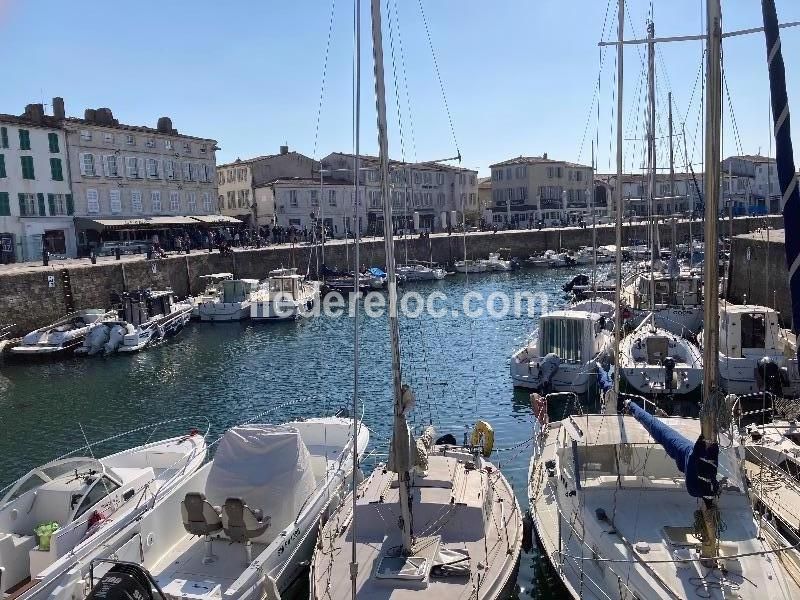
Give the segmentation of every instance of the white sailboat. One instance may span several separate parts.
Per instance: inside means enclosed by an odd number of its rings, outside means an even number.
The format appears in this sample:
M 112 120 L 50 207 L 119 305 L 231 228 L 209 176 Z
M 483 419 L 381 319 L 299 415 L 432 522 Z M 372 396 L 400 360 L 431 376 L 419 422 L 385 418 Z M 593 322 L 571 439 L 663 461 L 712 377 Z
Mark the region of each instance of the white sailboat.
M 202 465 L 206 456 L 205 436 L 193 430 L 189 434 L 149 443 L 101 458 L 72 456 L 55 460 L 34 469 L 3 490 L 0 502 L 0 592 L 9 593 L 18 598 L 44 597 L 46 589 L 80 557 L 88 555 L 107 542 L 110 537 L 139 517 L 157 497 L 178 487 Z
M 236 321 L 249 318 L 252 298 L 259 288 L 259 281 L 255 279 L 235 279 L 222 281 L 222 295 L 206 301 L 199 305 L 198 311 L 201 321 L 211 321 L 215 322 L 226 321 Z
M 302 275 L 298 275 L 296 268 L 285 268 L 271 271 L 264 289 L 260 289 L 251 296 L 250 315 L 251 320 L 294 320 L 310 314 L 319 302 L 320 290 L 320 282 L 308 280 Z
M 392 356 L 393 432 L 390 464 L 378 467 L 336 511 L 321 532 L 310 573 L 310 598 L 322 600 L 361 598 L 398 600 L 425 595 L 442 600 L 460 598 L 495 599 L 513 583 L 522 539 L 522 519 L 511 486 L 498 469 L 484 458 L 490 451 L 488 425 L 478 425 L 472 446 L 436 444 L 431 428 L 415 441 L 405 418 L 414 406 L 413 392 L 402 383 L 399 340 L 399 325 L 396 311 L 390 309 L 389 320 Z M 380 0 L 371 0 L 381 174 L 384 204 L 384 230 L 390 306 L 396 306 L 397 295 L 389 188 L 388 151 L 382 45 Z

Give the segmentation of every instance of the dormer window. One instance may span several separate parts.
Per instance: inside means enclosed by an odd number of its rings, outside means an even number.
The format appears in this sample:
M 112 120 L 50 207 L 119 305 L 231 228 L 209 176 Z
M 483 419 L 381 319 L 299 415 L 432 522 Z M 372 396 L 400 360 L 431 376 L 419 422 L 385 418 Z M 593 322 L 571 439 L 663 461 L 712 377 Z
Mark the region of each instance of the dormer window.
M 155 140 L 151 138 L 146 140 L 146 147 L 150 148 L 154 148 L 155 146 Z
M 170 140 L 165 140 L 164 143 L 165 150 L 173 150 L 173 142 Z
M 183 145 L 184 152 L 188 154 L 191 154 L 191 147 L 190 143 L 186 142 Z
M 135 138 L 133 134 L 126 134 L 125 138 L 126 140 L 126 144 L 131 145 L 135 145 Z

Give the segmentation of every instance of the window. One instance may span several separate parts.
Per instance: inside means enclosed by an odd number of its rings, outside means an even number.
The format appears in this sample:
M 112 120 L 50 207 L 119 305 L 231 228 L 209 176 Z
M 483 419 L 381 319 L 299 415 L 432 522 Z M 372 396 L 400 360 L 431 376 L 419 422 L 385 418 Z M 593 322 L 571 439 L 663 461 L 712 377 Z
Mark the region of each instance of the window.
M 105 173 L 107 177 L 119 177 L 119 170 L 118 159 L 117 155 L 109 155 L 105 157 Z
M 81 175 L 86 176 L 92 177 L 96 175 L 95 170 L 94 159 L 94 155 L 90 153 L 81 153 L 79 156 L 80 163 L 80 167 Z
M 126 134 L 125 136 L 125 140 L 127 145 L 135 145 L 135 138 L 133 134 Z
M 232 209 L 235 208 L 235 192 L 231 191 L 227 191 L 227 205 L 228 209 Z
M 61 159 L 57 158 L 50 158 L 51 176 L 52 180 L 57 181 L 63 181 L 63 177 L 62 164 Z
M 206 213 L 212 213 L 212 206 L 210 194 L 208 192 L 204 192 L 202 196 L 203 204 L 203 211 Z
M 513 179 L 512 178 L 512 168 L 507 166 L 505 174 L 507 180 Z
M 165 159 L 163 162 L 163 167 L 164 175 L 165 179 L 170 180 L 174 180 L 175 178 L 174 165 L 174 161 L 170 159 Z
M 432 206 L 432 193 L 428 192 L 427 192 L 425 193 L 424 194 L 424 202 L 425 206 Z
M 444 184 L 445 178 L 444 174 L 442 173 L 437 173 L 437 184 L 440 185 Z
M 224 209 L 225 209 L 225 196 L 224 196 L 220 194 L 218 197 L 218 208 L 220 211 Z
M 146 141 L 146 147 L 150 148 L 154 148 L 155 146 L 155 140 L 151 138 L 148 138 Z
M 173 142 L 170 140 L 165 140 L 164 143 L 165 150 L 173 150 Z
M 10 216 L 11 212 L 10 211 L 10 203 L 9 196 L 8 192 L 0 192 L 0 216 Z
M 765 324 L 765 317 L 764 313 L 741 314 L 741 348 L 764 348 L 766 327 Z
M 557 167 L 556 170 L 556 175 L 559 179 L 563 177 L 563 172 L 562 167 Z
M 91 141 L 92 139 L 92 132 L 89 130 L 81 130 L 80 133 L 80 139 L 83 141 Z
M 314 207 L 318 207 L 319 205 L 319 201 L 318 190 L 311 190 L 310 195 L 310 206 Z
M 183 181 L 192 181 L 192 176 L 191 163 L 183 162 L 182 165 Z
M 142 198 L 141 191 L 133 190 L 131 193 L 131 208 L 134 213 L 142 213 L 143 210 L 142 205 Z
M 48 139 L 49 149 L 51 153 L 59 153 L 59 141 L 57 133 L 51 132 L 53 133 L 48 133 Z
M 136 157 L 126 157 L 125 161 L 126 163 L 126 174 L 128 178 L 134 178 L 134 179 L 139 177 L 138 163 Z
M 99 201 L 98 191 L 95 189 L 87 189 L 86 195 L 87 203 L 87 214 L 99 214 L 100 210 Z
M 21 156 L 20 159 L 21 160 L 22 178 L 31 180 L 35 179 L 33 159 L 31 156 Z
M 157 159 L 149 158 L 147 160 L 147 174 L 148 178 L 155 179 L 159 177 L 159 162 Z
M 237 181 L 242 182 L 244 179 L 244 170 L 242 169 L 236 169 L 236 177 Z
M 0 127 L 0 147 L 5 148 L 9 148 L 8 136 L 8 132 L 7 127 Z
M 196 192 L 187 192 L 187 208 L 188 212 L 196 212 Z
M 423 180 L 424 184 L 430 184 L 432 181 L 432 173 L 426 171 L 423 175 Z
M 463 185 L 466 183 L 466 178 L 465 174 L 461 173 L 459 176 L 459 182 L 462 186 Z
M 470 193 L 469 196 L 469 203 L 470 205 L 474 205 L 476 202 L 476 194 L 474 193 Z M 526 192 L 526 197 L 527 195 L 527 188 L 525 188 Z
M 475 175 L 471 175 L 470 178 L 470 183 L 471 185 L 475 185 L 476 183 L 476 177 Z M 527 176 L 527 167 L 524 167 L 524 176 L 528 177 Z
M 581 181 L 583 180 L 583 172 L 581 171 L 576 171 L 576 181 L 580 182 Z
M 48 194 L 48 200 L 50 215 L 56 215 L 60 216 L 67 215 L 66 199 L 64 194 Z
M 554 174 L 553 167 L 547 167 L 547 177 L 552 179 Z
M 445 203 L 445 194 L 441 192 L 437 195 L 437 203 L 439 207 L 443 207 Z
M 153 213 L 160 213 L 162 209 L 161 198 L 161 192 L 157 190 L 153 190 L 151 193 L 151 209 Z
M 250 208 L 250 190 L 248 189 L 242 191 L 242 198 L 243 202 L 242 207 L 245 208 Z
M 297 191 L 295 190 L 289 190 L 289 196 L 290 206 L 293 207 L 298 207 Z
M 37 216 L 36 207 L 36 194 L 21 193 L 18 195 L 19 199 L 20 211 L 20 216 Z
M 115 215 L 121 213 L 121 193 L 119 189 L 114 189 L 109 191 L 109 198 L 110 212 Z
M 186 142 L 183 145 L 184 152 L 188 154 L 191 154 L 191 147 L 190 143 Z
M 0 154 L 0 178 L 6 178 L 7 176 L 6 171 L 5 160 L 5 156 L 2 154 Z
M 114 136 L 113 133 L 107 132 L 105 133 L 104 134 L 104 142 L 113 144 L 114 140 Z
M 87 493 L 84 497 L 75 514 L 75 520 L 85 513 L 103 499 L 120 487 L 108 477 L 102 476 Z
M 332 189 L 328 191 L 328 198 L 329 206 L 331 207 L 335 207 L 337 206 L 336 195 L 336 190 Z
M 228 170 L 227 175 L 227 181 L 228 183 L 232 183 L 234 180 L 234 178 L 235 174 L 233 170 Z
M 497 179 L 498 181 L 502 181 L 504 177 L 503 178 L 504 173 L 503 169 L 500 169 L 497 173 Z
M 180 207 L 180 195 L 178 191 L 170 191 L 170 204 L 169 208 L 171 212 L 175 212 L 179 211 Z
M 421 182 L 421 177 L 419 172 L 414 172 L 414 177 L 413 175 L 414 183 L 416 184 L 420 184 Z
M 200 151 L 201 153 L 205 153 L 207 152 L 207 148 L 205 144 L 204 144 L 200 146 Z

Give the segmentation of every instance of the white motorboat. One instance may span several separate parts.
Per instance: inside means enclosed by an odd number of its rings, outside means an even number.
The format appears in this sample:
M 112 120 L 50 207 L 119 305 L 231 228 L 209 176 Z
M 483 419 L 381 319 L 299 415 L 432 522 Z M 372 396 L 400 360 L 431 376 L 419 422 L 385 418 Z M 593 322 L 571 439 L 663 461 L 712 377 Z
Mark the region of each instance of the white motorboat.
M 557 268 L 573 266 L 576 264 L 574 257 L 565 251 L 560 252 L 546 251 L 545 256 L 549 252 L 553 252 L 549 256 L 547 268 Z
M 550 266 L 550 260 L 557 254 L 554 250 L 548 250 L 540 255 L 532 255 L 524 261 L 529 267 L 536 268 L 546 268 Z
M 490 253 L 488 258 L 485 262 L 488 271 L 513 271 L 513 265 L 511 260 L 506 260 L 502 259 L 499 253 Z
M 11 353 L 18 356 L 53 355 L 73 350 L 82 343 L 87 334 L 93 329 L 101 324 L 118 318 L 116 311 L 110 311 L 103 309 L 86 309 L 71 313 L 52 324 L 35 330 L 24 336 L 19 344 L 11 348 Z
M 222 281 L 233 280 L 233 273 L 221 272 L 201 276 L 198 278 L 204 285 L 204 292 L 190 298 L 193 305 L 192 318 L 196 319 L 200 319 L 200 305 L 218 300 L 223 294 Z
M 598 302 L 587 305 L 591 312 L 580 307 L 550 312 L 540 318 L 539 325 L 527 343 L 511 355 L 510 370 L 514 386 L 544 391 L 558 391 L 585 394 L 596 373 L 597 363 L 604 360 L 611 351 L 612 332 L 608 326 L 611 322 L 607 306 Z M 592 312 L 599 308 L 604 312 Z
M 741 395 L 766 390 L 779 396 L 800 396 L 800 374 L 798 370 L 796 336 L 788 329 L 780 328 L 778 311 L 768 307 L 755 305 L 737 305 L 722 301 L 719 310 L 719 373 L 722 387 L 729 393 Z M 703 337 L 703 331 L 698 336 L 698 341 L 702 349 Z
M 485 261 L 479 260 L 466 259 L 454 262 L 454 268 L 456 272 L 469 274 L 474 273 L 485 273 L 488 269 Z
M 678 335 L 696 334 L 702 326 L 703 318 L 703 311 L 700 276 L 682 270 L 680 273 L 672 274 L 660 272 L 650 272 L 633 274 L 622 286 L 622 301 L 632 309 L 634 321 L 640 320 L 652 312 L 656 325 Z M 655 297 L 651 299 L 651 285 L 655 292 Z
M 236 321 L 249 318 L 251 313 L 252 296 L 259 290 L 260 285 L 257 279 L 235 279 L 222 281 L 222 295 L 199 305 L 199 313 L 201 321 Z
M 618 366 L 624 380 L 638 392 L 650 396 L 684 396 L 696 391 L 700 387 L 703 377 L 703 362 L 701 350 L 686 339 L 653 324 L 652 317 L 648 315 L 640 325 L 621 341 Z
M 189 434 L 148 443 L 98 459 L 91 457 L 71 457 L 58 459 L 32 470 L 5 489 L 0 506 L 0 591 L 22 599 L 38 596 L 62 574 L 71 568 L 76 560 L 98 549 L 120 530 L 140 517 L 155 500 L 177 488 L 201 466 L 206 456 L 205 436 L 193 429 Z
M 407 263 L 406 265 L 397 265 L 397 277 L 409 282 L 420 281 L 442 280 L 448 273 L 439 266 L 420 263 Z
M 272 270 L 269 274 L 266 288 L 258 290 L 251 296 L 250 315 L 251 320 L 294 320 L 310 314 L 319 302 L 320 290 L 320 282 L 307 280 L 304 276 L 297 274 L 297 268 Z
M 702 559 L 702 540 L 696 525 L 704 487 L 698 476 L 698 464 L 703 462 L 701 427 L 700 420 L 674 417 L 659 420 L 633 405 L 628 405 L 637 417 L 617 414 L 574 415 L 556 423 L 538 422 L 534 433 L 535 446 L 528 477 L 528 493 L 534 527 L 545 553 L 572 598 L 597 600 L 637 598 L 648 599 L 755 598 L 796 599 L 798 590 L 773 552 L 777 547 L 762 538 L 748 498 L 748 488 L 740 469 L 744 449 L 721 433 L 718 461 L 710 462 L 707 478 L 719 492 L 719 517 L 726 527 L 719 530 L 714 560 Z M 673 431 L 659 435 L 638 420 L 667 426 Z M 668 451 L 661 442 L 668 437 L 673 442 Z M 691 474 L 684 476 L 688 464 Z M 546 414 L 546 407 L 537 414 Z
M 212 460 L 159 500 L 143 517 L 122 530 L 93 556 L 93 560 L 125 561 L 143 567 L 166 597 L 197 600 L 278 598 L 305 570 L 317 539 L 321 519 L 342 501 L 342 489 L 352 469 L 353 448 L 361 455 L 369 442 L 369 431 L 355 419 L 333 417 L 291 422 L 280 425 L 252 424 L 234 427 L 223 434 Z M 83 596 L 90 564 L 86 560 L 60 580 L 49 596 L 50 600 L 66 600 Z M 105 571 L 95 568 L 95 578 L 103 576 Z

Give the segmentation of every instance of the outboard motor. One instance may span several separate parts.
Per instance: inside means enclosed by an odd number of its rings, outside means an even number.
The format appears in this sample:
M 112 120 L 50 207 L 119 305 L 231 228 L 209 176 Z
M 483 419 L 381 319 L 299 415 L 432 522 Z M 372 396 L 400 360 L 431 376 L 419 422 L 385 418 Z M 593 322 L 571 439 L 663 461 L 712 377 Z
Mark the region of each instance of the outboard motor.
M 98 325 L 90 330 L 85 337 L 83 345 L 85 349 L 86 354 L 92 356 L 101 351 L 108 340 L 110 330 L 109 326 L 103 325 Z
M 92 588 L 87 596 L 87 600 L 165 600 L 165 596 L 158 585 L 144 568 L 134 563 L 115 561 L 113 565 Z
M 788 379 L 777 364 L 770 357 L 763 357 L 758 362 L 756 369 L 756 382 L 759 390 L 769 392 L 777 396 L 781 396 L 783 391 L 784 378 Z
M 549 353 L 544 356 L 539 366 L 540 372 L 541 388 L 545 393 L 549 392 L 551 385 L 551 381 L 560 366 L 561 360 L 559 356 L 553 353 Z
M 676 364 L 675 359 L 669 356 L 665 356 L 661 361 L 665 371 L 665 388 L 670 390 L 675 389 L 674 380 L 674 369 Z
M 589 285 L 589 277 L 585 274 L 579 274 L 574 276 L 570 281 L 563 285 L 562 290 L 567 293 L 571 292 L 576 285 Z
M 122 344 L 126 333 L 131 333 L 136 330 L 128 323 L 127 328 L 119 324 L 117 324 L 112 327 L 104 347 L 105 354 L 110 354 L 116 352 Z

